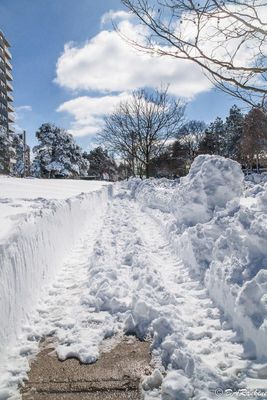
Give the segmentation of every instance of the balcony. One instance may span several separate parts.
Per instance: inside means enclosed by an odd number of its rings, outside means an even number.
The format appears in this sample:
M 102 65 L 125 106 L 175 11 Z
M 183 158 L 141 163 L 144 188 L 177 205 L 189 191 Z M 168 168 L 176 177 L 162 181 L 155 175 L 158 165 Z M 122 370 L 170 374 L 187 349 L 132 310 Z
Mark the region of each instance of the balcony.
M 5 104 L 3 105 L 7 106 L 7 101 L 6 96 L 1 94 L 0 99 L 0 104 Z
M 12 81 L 13 81 L 13 77 L 9 70 L 6 70 L 6 76 L 7 80 Z
M 12 56 L 10 52 L 6 46 L 4 49 L 4 50 L 8 60 L 11 60 L 12 58 Z
M 14 101 L 14 97 L 12 96 L 11 92 L 8 91 L 7 94 L 7 99 L 9 102 L 13 102 Z
M 8 122 L 10 123 L 14 123 L 15 121 L 15 116 L 14 115 L 9 113 L 8 116 Z
M 12 84 L 11 85 L 10 81 L 7 81 L 6 83 L 7 91 L 13 91 L 14 90 Z
M 0 40 L 2 40 L 5 46 L 10 47 L 10 44 L 6 38 L 3 32 L 0 30 Z
M 7 110 L 0 107 L 0 114 L 6 118 L 7 118 L 8 115 Z
M 6 68 L 11 71 L 12 71 L 13 68 L 12 65 L 8 59 L 5 59 Z
M 14 113 L 15 111 L 15 110 L 12 104 L 10 103 L 7 104 L 8 108 L 8 112 Z
M 6 80 L 6 76 L 4 72 L 3 73 L 2 69 L 0 69 L 0 77 L 1 81 L 5 82 Z
M 1 58 L 0 56 L 0 66 L 1 72 L 5 73 L 6 69 L 6 67 L 5 63 Z
M 9 124 L 8 127 L 8 129 L 10 133 L 14 133 L 15 131 L 15 127 L 14 129 L 13 125 Z

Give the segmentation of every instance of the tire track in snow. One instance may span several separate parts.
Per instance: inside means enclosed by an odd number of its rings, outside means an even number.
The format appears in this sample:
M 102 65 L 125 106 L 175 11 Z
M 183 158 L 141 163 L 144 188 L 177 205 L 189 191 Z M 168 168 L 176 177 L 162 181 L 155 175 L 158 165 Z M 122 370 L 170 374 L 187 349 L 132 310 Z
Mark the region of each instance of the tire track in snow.
M 154 359 L 158 366 L 182 371 L 194 389 L 194 399 L 215 398 L 214 391 L 218 387 L 233 389 L 250 384 L 247 379 L 247 369 L 253 367 L 252 362 L 244 358 L 242 344 L 238 343 L 235 334 L 223 319 L 219 310 L 210 299 L 206 290 L 199 281 L 191 277 L 188 270 L 172 251 L 172 247 L 165 238 L 158 223 L 125 193 L 121 192 L 110 203 L 103 220 L 92 217 L 92 226 L 88 227 L 88 231 L 67 259 L 57 279 L 50 288 L 48 294 L 39 305 L 37 314 L 33 316 L 35 320 L 35 330 L 29 329 L 24 347 L 24 354 L 28 351 L 30 341 L 35 342 L 36 338 L 47 335 L 54 335 L 58 342 L 57 350 L 61 359 L 71 356 L 77 357 L 83 362 L 94 362 L 99 356 L 99 350 L 104 339 L 116 335 L 120 336 L 123 331 L 136 334 L 141 338 L 151 334 L 153 338 L 152 346 Z M 257 386 L 259 381 L 255 379 Z
M 207 291 L 199 281 L 191 277 L 188 270 L 172 251 L 171 245 L 165 240 L 158 226 L 153 219 L 144 212 L 141 212 L 139 217 L 136 221 L 142 233 L 142 237 L 145 243 L 152 262 L 161 275 L 163 285 L 177 300 L 173 305 L 171 313 L 176 331 L 182 334 L 181 350 L 185 349 L 185 354 L 194 360 L 195 367 L 194 371 L 190 371 L 189 375 L 194 375 L 193 382 L 201 389 L 208 385 L 211 392 L 219 387 L 226 388 L 235 388 L 240 384 L 246 375 L 246 371 L 252 362 L 243 358 L 244 349 L 241 344 L 237 342 L 235 333 L 229 328 L 220 311 L 213 303 L 209 297 Z M 180 368 L 185 364 L 182 353 L 176 360 L 174 359 L 173 366 Z M 179 316 L 175 322 L 175 314 Z
M 214 397 L 215 388 L 231 389 L 235 390 L 250 383 L 247 378 L 248 369 L 253 367 L 251 360 L 245 358 L 243 345 L 237 341 L 237 337 L 219 310 L 210 299 L 206 290 L 200 282 L 191 277 L 188 270 L 172 251 L 171 245 L 164 238 L 158 224 L 146 213 L 141 210 L 138 204 L 121 195 L 113 200 L 91 262 L 89 291 L 95 311 L 108 311 L 113 317 L 113 332 L 123 329 L 129 333 L 134 333 L 141 338 L 148 334 L 154 336 L 152 347 L 155 361 L 161 359 L 164 366 L 182 370 L 194 386 L 196 397 L 200 399 L 202 395 Z

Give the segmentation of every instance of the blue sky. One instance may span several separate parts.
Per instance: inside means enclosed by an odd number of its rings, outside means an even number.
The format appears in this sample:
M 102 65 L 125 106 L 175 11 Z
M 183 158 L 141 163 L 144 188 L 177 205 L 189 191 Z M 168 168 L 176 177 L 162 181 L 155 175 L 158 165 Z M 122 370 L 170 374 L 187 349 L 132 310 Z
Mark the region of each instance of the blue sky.
M 93 137 L 93 123 L 98 123 L 101 116 L 97 115 L 95 108 L 110 106 L 114 103 L 114 98 L 118 95 L 124 96 L 126 91 L 146 83 L 146 75 L 140 80 L 137 75 L 143 73 L 137 70 L 133 71 L 134 77 L 130 76 L 131 71 L 125 66 L 129 75 L 120 83 L 120 78 L 113 84 L 109 84 L 97 75 L 101 74 L 111 81 L 116 80 L 112 68 L 116 68 L 115 63 L 123 69 L 120 75 L 124 75 L 124 64 L 120 60 L 118 55 L 125 54 L 125 49 L 118 51 L 118 41 L 110 34 L 102 34 L 111 30 L 110 24 L 101 22 L 103 15 L 111 10 L 116 11 L 123 10 L 119 0 L 75 0 L 0 0 L 0 28 L 6 35 L 12 46 L 11 50 L 13 57 L 14 95 L 18 118 L 17 124 L 27 131 L 29 145 L 35 144 L 34 133 L 43 122 L 53 122 L 65 128 L 74 128 L 76 139 L 81 146 L 87 148 Z M 228 96 L 213 90 L 199 89 L 199 92 L 189 104 L 187 108 L 187 118 L 192 119 L 199 119 L 209 122 L 217 115 L 224 117 L 230 108 L 236 101 Z M 175 74 L 170 78 L 175 85 L 175 79 L 183 79 L 183 66 L 177 65 L 177 70 L 181 71 L 180 75 Z M 160 78 L 160 63 L 153 66 L 151 70 L 155 73 L 155 80 Z M 181 86 L 177 86 L 172 92 L 184 94 Z M 190 67 L 191 78 L 189 82 L 194 81 L 195 70 Z M 64 46 L 71 41 L 70 47 L 64 50 Z M 140 65 L 150 65 L 144 59 Z M 97 97 L 101 97 L 101 102 L 94 102 Z M 60 58 L 61 62 L 57 71 L 57 63 Z M 87 118 L 87 111 L 93 115 Z M 123 22 L 127 27 L 127 18 Z M 61 112 L 55 111 L 61 106 Z M 172 62 L 171 68 L 176 68 Z M 95 76 L 99 78 L 96 84 Z M 75 111 L 71 110 L 74 105 Z M 83 132 L 81 137 L 79 132 Z

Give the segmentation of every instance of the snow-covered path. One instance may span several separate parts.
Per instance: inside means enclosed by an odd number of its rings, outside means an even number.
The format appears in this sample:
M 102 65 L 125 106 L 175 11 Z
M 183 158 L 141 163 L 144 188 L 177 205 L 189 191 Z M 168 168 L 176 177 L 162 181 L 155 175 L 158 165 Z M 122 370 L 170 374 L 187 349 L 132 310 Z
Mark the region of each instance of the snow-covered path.
M 42 300 L 34 317 L 34 327 L 28 327 L 27 340 L 23 345 L 25 353 L 36 338 L 48 335 L 54 335 L 58 343 L 57 351 L 60 358 L 64 359 L 74 355 L 84 362 L 92 362 L 98 358 L 101 342 L 106 338 L 119 335 L 123 332 L 136 334 L 140 338 L 152 336 L 153 359 L 156 367 L 162 371 L 171 370 L 176 371 L 168 373 L 160 390 L 155 383 L 150 384 L 149 398 L 177 399 L 212 399 L 227 389 L 236 390 L 241 387 L 262 389 L 264 385 L 265 374 L 257 373 L 257 366 L 245 356 L 243 347 L 231 327 L 210 299 L 202 283 L 192 277 L 182 261 L 178 259 L 163 233 L 158 223 L 125 191 L 119 190 L 110 203 L 104 219 L 95 218 L 86 233 L 66 260 L 56 281 Z

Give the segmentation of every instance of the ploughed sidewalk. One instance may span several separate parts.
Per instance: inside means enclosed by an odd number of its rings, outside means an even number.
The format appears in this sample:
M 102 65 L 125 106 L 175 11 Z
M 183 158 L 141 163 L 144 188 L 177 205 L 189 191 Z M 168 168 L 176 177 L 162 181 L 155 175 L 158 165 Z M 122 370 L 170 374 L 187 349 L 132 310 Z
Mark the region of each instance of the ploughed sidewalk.
M 31 364 L 31 369 L 28 375 L 29 379 L 21 390 L 23 400 L 133 400 L 137 400 L 141 398 L 140 385 L 140 380 L 142 376 L 151 373 L 149 343 L 140 341 L 133 337 L 125 337 L 111 349 L 102 352 L 98 361 L 93 364 L 81 364 L 76 358 L 68 359 L 63 362 L 58 360 L 54 348 L 53 343 L 45 343 L 37 357 Z

